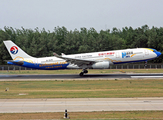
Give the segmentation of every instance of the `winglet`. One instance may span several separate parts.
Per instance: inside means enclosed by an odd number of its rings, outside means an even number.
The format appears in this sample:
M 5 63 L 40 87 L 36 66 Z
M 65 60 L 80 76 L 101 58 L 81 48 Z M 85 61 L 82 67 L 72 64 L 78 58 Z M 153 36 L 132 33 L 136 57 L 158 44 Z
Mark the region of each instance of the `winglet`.
M 54 52 L 53 55 L 58 58 L 62 58 L 63 57 Z
M 57 53 L 53 53 L 54 56 L 59 57 L 60 57 Z
M 65 56 L 65 54 L 63 53 L 60 54 L 63 56 Z

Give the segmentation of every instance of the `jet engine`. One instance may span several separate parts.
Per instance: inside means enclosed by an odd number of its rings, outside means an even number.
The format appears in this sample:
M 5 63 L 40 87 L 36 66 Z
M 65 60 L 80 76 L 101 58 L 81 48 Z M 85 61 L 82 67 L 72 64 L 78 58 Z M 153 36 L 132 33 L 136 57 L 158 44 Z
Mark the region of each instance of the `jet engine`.
M 92 67 L 94 69 L 108 69 L 109 67 L 109 61 L 105 61 L 101 62 L 98 62 L 93 64 Z

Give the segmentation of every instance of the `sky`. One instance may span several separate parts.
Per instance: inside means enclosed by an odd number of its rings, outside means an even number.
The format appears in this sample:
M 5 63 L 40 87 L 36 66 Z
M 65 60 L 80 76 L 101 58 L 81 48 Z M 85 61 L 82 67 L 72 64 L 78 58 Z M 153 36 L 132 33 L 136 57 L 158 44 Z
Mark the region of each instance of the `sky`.
M 92 28 L 92 27 L 98 31 L 102 30 L 111 29 L 114 27 L 121 29 L 125 27 L 130 27 L 137 28 L 147 24 L 151 28 L 152 26 L 159 27 L 157 28 L 163 27 L 163 0 L 0 0 L 0 29 L 4 29 L 4 26 L 11 27 L 18 29 L 21 29 L 22 26 L 26 29 L 34 29 L 37 27 L 40 29 L 44 28 L 47 30 L 53 31 L 55 27 L 59 26 L 60 27 L 64 26 L 68 30 L 72 30 L 79 29 L 84 27 L 88 29 Z

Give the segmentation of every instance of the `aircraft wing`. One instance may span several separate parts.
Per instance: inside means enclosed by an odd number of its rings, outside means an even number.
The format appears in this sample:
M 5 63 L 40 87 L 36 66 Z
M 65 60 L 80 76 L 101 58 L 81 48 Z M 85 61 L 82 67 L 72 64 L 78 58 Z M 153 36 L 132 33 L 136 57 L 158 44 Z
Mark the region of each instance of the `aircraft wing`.
M 75 64 L 79 66 L 79 67 L 85 64 L 86 65 L 91 65 L 99 61 L 90 60 L 86 59 L 82 59 L 70 58 L 65 56 L 61 56 L 55 53 L 54 52 L 54 56 L 62 59 L 66 60 L 66 62 L 73 64 Z

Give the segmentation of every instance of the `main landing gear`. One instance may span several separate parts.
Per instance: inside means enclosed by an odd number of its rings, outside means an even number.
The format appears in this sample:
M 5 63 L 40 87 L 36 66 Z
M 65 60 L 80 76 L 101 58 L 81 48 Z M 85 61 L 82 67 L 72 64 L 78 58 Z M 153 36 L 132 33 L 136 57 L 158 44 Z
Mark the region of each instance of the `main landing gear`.
M 78 75 L 83 76 L 85 74 L 83 73 L 88 73 L 88 70 L 87 69 L 83 69 L 81 73 Z
M 144 67 L 146 70 L 147 66 L 147 61 L 145 61 L 144 63 Z

